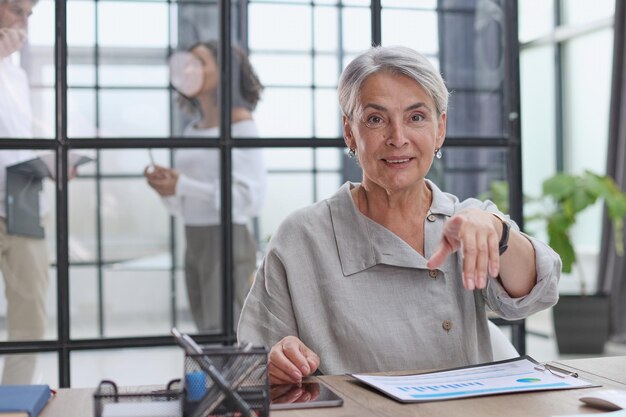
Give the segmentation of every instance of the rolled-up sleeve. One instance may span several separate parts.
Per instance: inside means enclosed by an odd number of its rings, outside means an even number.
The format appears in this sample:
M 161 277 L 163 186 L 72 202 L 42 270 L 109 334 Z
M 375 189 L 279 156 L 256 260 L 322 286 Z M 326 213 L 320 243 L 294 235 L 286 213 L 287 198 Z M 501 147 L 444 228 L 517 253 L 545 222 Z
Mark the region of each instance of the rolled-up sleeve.
M 522 297 L 514 298 L 509 295 L 498 279 L 490 279 L 487 287 L 484 291 L 487 303 L 494 312 L 505 319 L 513 320 L 524 318 L 532 314 L 555 305 L 558 300 L 558 284 L 562 266 L 560 257 L 546 244 L 534 238 L 522 233 L 530 241 L 534 248 L 537 277 L 537 281 L 530 293 Z

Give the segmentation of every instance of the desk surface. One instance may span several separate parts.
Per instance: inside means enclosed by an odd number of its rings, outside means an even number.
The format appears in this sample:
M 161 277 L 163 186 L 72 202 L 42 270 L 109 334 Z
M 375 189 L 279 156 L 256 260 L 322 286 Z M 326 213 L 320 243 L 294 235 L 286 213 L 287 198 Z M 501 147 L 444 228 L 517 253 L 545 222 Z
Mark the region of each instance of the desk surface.
M 318 416 L 339 417 L 358 416 L 369 417 L 440 416 L 463 415 L 467 417 L 478 416 L 510 417 L 545 416 L 592 413 L 601 411 L 583 405 L 577 398 L 593 390 L 612 388 L 626 389 L 626 356 L 620 356 L 555 362 L 556 365 L 578 372 L 580 377 L 602 385 L 602 388 L 586 388 L 582 389 L 511 394 L 454 400 L 415 404 L 402 404 L 365 387 L 346 376 L 328 376 L 316 377 L 343 397 L 344 407 L 309 410 L 273 411 L 271 415 L 277 417 L 313 417 Z M 46 407 L 40 417 L 93 417 L 93 389 L 60 389 L 56 397 Z

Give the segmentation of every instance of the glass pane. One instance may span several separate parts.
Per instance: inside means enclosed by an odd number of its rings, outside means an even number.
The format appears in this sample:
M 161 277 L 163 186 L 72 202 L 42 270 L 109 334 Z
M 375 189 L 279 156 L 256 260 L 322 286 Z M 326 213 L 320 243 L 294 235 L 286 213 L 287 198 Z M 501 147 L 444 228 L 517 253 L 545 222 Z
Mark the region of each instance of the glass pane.
M 613 18 L 615 6 L 615 1 L 611 0 L 597 0 L 593 2 L 590 2 L 582 0 L 568 0 L 562 2 L 563 12 L 563 23 L 567 25 L 575 25 L 600 19 Z
M 315 150 L 315 155 L 316 159 L 315 163 L 318 170 L 326 170 L 337 171 L 341 170 L 341 166 L 343 157 L 345 153 L 343 148 L 319 148 Z
M 292 86 L 310 86 L 312 81 L 311 57 L 308 55 L 283 55 L 258 53 L 251 55 L 250 60 L 263 84 L 267 86 L 277 86 L 281 85 Z
M 154 255 L 163 252 L 168 246 L 169 217 L 157 194 L 147 186 L 141 172 L 127 178 L 102 178 L 100 208 L 102 218 L 102 242 L 104 259 L 108 262 L 123 262 Z M 130 200 L 127 196 L 134 196 Z
M 437 0 L 412 0 L 410 3 L 405 0 L 382 0 L 381 3 L 383 8 L 388 7 L 392 7 L 405 8 L 409 6 L 412 8 L 433 9 L 437 7 Z
M 564 68 L 564 138 L 566 138 L 564 159 L 565 169 L 570 172 L 579 173 L 586 169 L 602 174 L 605 170 L 608 135 L 608 124 L 611 89 L 611 74 L 613 47 L 613 29 L 607 29 L 583 36 L 578 37 L 564 44 L 563 56 L 565 61 Z M 584 212 L 576 224 L 572 234 L 573 243 L 577 250 L 583 253 L 598 253 L 600 245 L 602 209 L 601 205 L 597 205 Z M 595 271 L 587 268 L 585 275 L 595 276 Z M 588 65 L 591 61 L 595 65 Z M 590 80 L 596 80 L 593 84 Z
M 487 93 L 467 93 L 458 91 L 450 96 L 447 123 L 447 137 L 458 136 L 464 137 L 471 136 L 475 136 L 485 138 L 494 138 L 501 137 L 504 128 L 503 123 L 503 98 L 501 92 Z
M 315 45 L 315 49 L 319 51 L 337 51 L 338 47 L 338 29 L 337 25 L 338 19 L 338 10 L 333 7 L 317 7 L 314 9 L 315 27 L 314 26 L 315 33 L 314 37 Z
M 98 3 L 98 39 L 102 47 L 118 47 L 127 48 L 131 47 L 144 48 L 165 48 L 168 44 L 168 11 L 167 4 L 122 1 L 118 2 L 103 1 Z
M 70 280 L 69 284 L 72 297 L 70 297 L 70 311 L 71 335 L 72 339 L 91 338 L 103 337 L 103 328 L 99 327 L 102 319 L 103 321 L 102 312 L 104 308 L 102 294 L 99 290 L 99 285 L 98 270 L 95 264 L 95 253 L 90 253 L 88 248 L 86 248 L 84 257 L 77 259 L 75 254 L 70 261 L 73 263 L 78 261 L 83 265 L 79 266 L 74 266 L 70 268 L 69 274 Z M 78 240 L 80 236 L 76 226 L 71 226 L 73 240 Z M 93 231 L 88 236 L 93 240 L 96 236 Z
M 154 63 L 141 65 L 140 64 L 118 65 L 102 65 L 100 68 L 100 81 L 103 86 L 126 86 L 130 87 L 145 86 L 153 86 L 166 87 L 169 80 L 169 75 L 166 67 L 163 63 L 163 59 L 160 59 L 161 65 L 155 65 Z
M 503 89 L 505 60 L 503 24 L 504 12 L 494 4 L 490 12 L 479 8 L 473 13 L 466 13 L 455 11 L 444 12 L 441 22 L 440 35 L 440 60 L 439 64 L 448 88 L 452 92 L 449 104 L 448 119 L 448 136 L 502 137 L 507 133 L 503 130 L 509 125 L 504 124 L 505 115 L 508 114 L 507 103 Z
M 90 47 L 94 45 L 96 32 L 95 25 L 95 3 L 88 1 L 67 1 L 67 41 L 68 47 Z
M 153 159 L 156 164 L 167 167 L 171 166 L 170 162 L 172 155 L 171 151 L 166 149 L 128 149 L 123 151 L 117 150 L 101 150 L 100 155 L 101 171 L 103 175 L 108 175 L 112 176 L 119 175 L 123 175 L 136 177 L 141 176 L 146 168 L 151 164 Z
M 533 0 L 518 0 L 518 34 L 520 42 L 526 42 L 538 37 L 544 36 L 550 33 L 554 27 L 554 0 L 537 1 Z
M 97 233 L 96 235 L 98 207 L 99 200 L 96 192 L 95 181 L 91 175 L 82 175 L 79 170 L 79 175 L 71 182 L 68 194 L 68 211 L 70 215 L 68 218 L 69 226 L 69 250 L 70 262 L 75 263 L 94 262 L 98 259 L 98 254 Z
M 316 107 L 316 131 L 315 133 L 317 137 L 331 137 L 333 138 L 342 137 L 341 122 L 341 115 L 338 107 L 336 89 L 318 89 L 315 91 Z
M 167 90 L 156 91 L 136 90 L 102 90 L 100 97 L 100 135 L 106 137 L 126 137 L 130 136 L 141 137 L 157 136 L 162 137 L 169 135 L 169 94 Z
M 259 130 L 261 137 L 310 137 L 312 134 L 312 95 L 310 89 L 281 89 L 267 88 L 264 92 L 255 114 L 255 118 L 258 124 Z
M 125 261 L 117 262 L 103 271 L 103 295 L 105 308 L 104 317 L 105 322 L 104 333 L 105 337 L 124 337 L 151 336 L 167 334 L 171 327 L 171 273 L 165 268 L 158 270 L 148 270 L 136 265 L 137 261 L 146 261 L 136 258 Z
M 541 194 L 543 180 L 556 172 L 556 163 L 555 90 L 554 78 L 555 74 L 554 61 L 554 48 L 551 44 L 543 47 L 524 49 L 520 56 L 521 96 L 522 150 L 522 166 L 524 195 L 537 197 Z M 534 234 L 543 231 L 543 226 L 536 228 L 534 223 L 525 224 L 526 230 Z M 536 210 L 543 210 L 543 207 L 535 207 L 531 204 L 525 204 L 525 211 L 528 215 Z
M 93 59 L 90 55 L 86 55 L 83 57 L 74 57 L 71 50 L 68 55 L 68 75 L 67 73 L 68 85 L 71 87 L 79 86 L 84 87 L 93 86 L 96 81 L 95 68 L 91 63 L 90 65 L 79 63 L 78 62 L 88 61 L 92 63 Z M 72 64 L 72 62 L 77 62 L 76 64 Z
M 352 6 L 360 6 L 369 7 L 371 3 L 371 1 L 369 0 L 343 0 L 342 3 L 343 5 Z
M 317 55 L 315 58 L 315 84 L 318 86 L 325 86 L 336 87 L 337 86 L 341 69 L 337 57 L 333 56 Z
M 268 242 L 274 232 L 283 220 L 290 214 L 297 209 L 304 207 L 314 202 L 313 177 L 312 173 L 308 172 L 270 172 L 268 175 L 267 200 L 268 204 L 265 205 L 260 217 L 260 235 L 263 240 Z M 285 190 L 289 190 L 288 194 Z
M 438 39 L 438 35 L 437 12 L 432 12 L 405 10 L 382 9 L 382 45 L 402 45 L 410 47 L 424 54 L 436 54 L 439 48 Z
M 347 7 L 342 9 L 342 24 L 343 50 L 350 52 L 360 52 L 368 48 L 371 44 L 371 10 L 364 8 L 351 8 Z
M 251 0 L 250 2 L 251 4 L 256 3 L 290 3 L 288 4 L 295 3 L 305 3 L 307 4 L 311 2 L 307 0 Z
M 608 133 L 608 124 L 610 97 L 613 44 L 613 29 L 608 29 L 579 37 L 565 43 L 563 51 L 564 61 L 564 136 L 568 140 L 565 158 L 565 166 L 568 171 L 579 173 L 588 168 L 601 173 L 605 170 Z M 590 84 L 589 80 L 598 80 Z M 588 65 L 591 61 L 595 65 Z M 594 103 L 593 107 L 588 103 Z
M 53 138 L 55 134 L 55 129 L 56 125 L 55 118 L 55 100 L 54 102 L 55 93 L 53 88 L 32 88 L 30 95 L 32 106 L 32 133 L 34 138 Z M 14 109 L 23 108 L 18 104 L 19 107 L 14 107 L 9 114 L 13 113 L 15 117 L 14 121 L 18 121 L 21 127 L 31 128 L 25 123 L 20 120 L 22 115 L 27 114 L 27 110 L 22 114 Z
M 262 4 L 255 3 L 249 5 L 249 47 L 253 50 L 308 51 L 312 48 L 311 29 L 311 6 Z
M 312 170 L 313 164 L 313 157 L 311 149 L 305 148 L 278 148 L 276 149 L 267 150 L 266 155 L 266 168 L 270 171 L 285 171 L 303 169 L 308 170 Z
M 72 388 L 94 388 L 104 379 L 112 380 L 119 386 L 144 386 L 157 384 L 164 385 L 172 379 L 182 378 L 184 355 L 183 351 L 177 347 L 161 347 L 159 348 L 147 348 L 75 351 L 70 354 Z M 144 326 L 149 327 L 151 322 L 147 322 Z
M 445 143 L 442 149 L 443 157 L 439 160 L 435 159 L 428 176 L 441 190 L 454 194 L 461 200 L 473 197 L 483 199 L 492 198 L 487 194 L 493 181 L 508 181 L 507 172 L 507 153 L 506 149 L 482 148 L 446 148 Z M 505 211 L 505 207 L 499 207 Z
M 96 117 L 95 113 L 96 99 L 95 91 L 84 89 L 68 89 L 67 95 L 68 103 L 68 137 L 94 137 L 97 133 L 95 121 Z
M 485 16 L 482 22 L 479 16 L 448 12 L 443 14 L 443 20 L 440 60 L 444 67 L 441 68 L 449 89 L 453 91 L 462 88 L 474 88 L 491 90 L 500 89 L 504 75 L 504 48 L 503 15 L 495 13 L 491 16 Z
M 0 355 L 0 369 L 3 369 L 2 380 L 2 384 L 47 384 L 51 387 L 58 387 L 58 355 L 55 353 L 39 353 L 35 354 L 12 354 Z

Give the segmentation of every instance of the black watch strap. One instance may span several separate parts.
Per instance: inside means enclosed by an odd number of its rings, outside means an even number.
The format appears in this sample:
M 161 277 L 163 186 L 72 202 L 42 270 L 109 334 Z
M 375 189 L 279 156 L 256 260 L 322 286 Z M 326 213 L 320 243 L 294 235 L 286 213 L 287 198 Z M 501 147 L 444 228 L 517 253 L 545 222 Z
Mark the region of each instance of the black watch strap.
M 510 225 L 504 220 L 498 216 L 502 222 L 502 231 L 501 238 L 499 242 L 499 254 L 502 255 L 508 248 L 508 243 L 510 231 Z

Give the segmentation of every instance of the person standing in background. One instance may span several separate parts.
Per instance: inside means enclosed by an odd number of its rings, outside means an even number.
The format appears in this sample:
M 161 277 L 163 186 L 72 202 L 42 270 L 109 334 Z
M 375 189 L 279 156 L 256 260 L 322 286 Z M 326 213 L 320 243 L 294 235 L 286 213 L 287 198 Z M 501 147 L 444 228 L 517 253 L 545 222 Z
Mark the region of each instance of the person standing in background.
M 174 170 L 157 165 L 146 168 L 144 173 L 150 186 L 156 190 L 171 213 L 182 215 L 185 226 L 186 245 L 185 260 L 185 276 L 190 307 L 195 324 L 199 332 L 213 332 L 221 330 L 222 316 L 222 257 L 220 175 L 220 154 L 218 149 L 181 149 L 174 152 Z M 245 148 L 232 150 L 233 241 L 234 317 L 237 322 L 256 264 L 256 244 L 246 224 L 260 213 L 265 193 L 265 171 L 262 150 Z M 196 44 L 170 62 L 172 73 L 172 84 L 181 95 L 182 103 L 189 104 L 200 115 L 184 131 L 184 136 L 195 137 L 218 138 L 220 117 L 219 98 L 219 58 L 217 41 L 209 41 Z M 232 85 L 231 129 L 233 137 L 258 137 L 257 128 L 252 116 L 263 87 L 243 50 L 232 47 Z
M 25 340 L 38 340 L 44 337 L 47 314 L 45 302 L 48 286 L 49 257 L 45 239 L 7 234 L 6 215 L 6 167 L 36 157 L 32 150 L 1 150 L 0 155 L 0 269 L 4 279 L 7 308 L 6 316 L 8 340 L 12 341 Z M 28 28 L 28 19 L 37 0 L 0 0 L 0 138 L 27 139 L 33 137 L 29 85 L 26 73 L 18 64 L 19 51 L 27 40 Z M 36 366 L 36 356 L 31 354 L 21 354 L 5 356 L 2 378 L 2 384 L 28 384 L 32 382 Z M 49 210 L 40 198 L 40 215 L 45 215 Z

